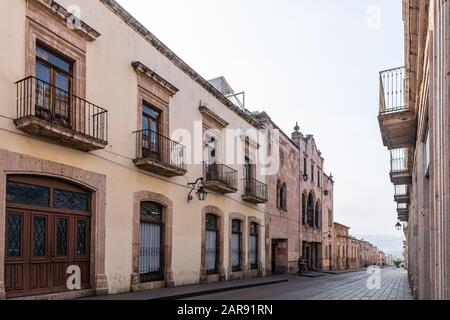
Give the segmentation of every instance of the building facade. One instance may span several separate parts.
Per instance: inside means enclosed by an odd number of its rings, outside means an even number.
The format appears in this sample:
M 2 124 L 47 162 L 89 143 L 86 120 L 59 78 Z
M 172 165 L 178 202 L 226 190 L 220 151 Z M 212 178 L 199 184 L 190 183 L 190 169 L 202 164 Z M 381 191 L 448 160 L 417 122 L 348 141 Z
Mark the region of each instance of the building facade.
M 260 144 L 242 133 L 237 138 L 242 156 L 238 161 L 227 163 L 223 129 L 259 130 L 252 116 L 234 105 L 217 89 L 193 70 L 113 0 L 1 1 L 0 37 L 8 40 L 8 49 L 0 52 L 0 91 L 2 98 L 0 113 L 0 279 L 0 298 L 46 295 L 55 298 L 72 298 L 85 295 L 119 293 L 128 291 L 262 276 L 266 273 L 264 221 L 267 186 L 255 159 Z M 82 290 L 68 292 L 65 284 L 68 265 L 79 269 Z M 82 19 L 75 18 L 67 10 L 75 4 L 80 11 Z
M 417 299 L 450 299 L 450 264 L 448 259 L 450 226 L 449 217 L 450 209 L 450 164 L 448 160 L 450 155 L 450 114 L 448 88 L 449 60 L 450 41 L 448 36 L 450 5 L 447 1 L 435 0 L 408 0 L 403 2 L 405 34 L 405 67 L 398 68 L 381 72 L 380 108 L 379 121 L 384 145 L 391 151 L 391 180 L 395 186 L 395 196 L 399 220 L 406 223 L 405 228 L 408 232 L 406 248 L 409 274 L 414 294 Z

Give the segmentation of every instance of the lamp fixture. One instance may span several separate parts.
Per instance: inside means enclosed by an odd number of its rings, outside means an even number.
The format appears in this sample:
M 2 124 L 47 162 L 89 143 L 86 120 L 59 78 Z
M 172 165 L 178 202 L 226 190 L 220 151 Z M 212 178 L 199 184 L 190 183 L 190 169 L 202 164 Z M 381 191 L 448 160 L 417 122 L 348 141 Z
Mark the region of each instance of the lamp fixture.
M 398 223 L 395 225 L 396 230 L 399 231 L 402 229 L 402 224 L 400 222 L 396 222 Z
M 189 193 L 188 198 L 188 203 L 193 200 L 193 198 L 192 194 L 196 188 L 196 195 L 199 201 L 205 201 L 207 197 L 208 193 L 205 189 L 204 185 L 203 184 L 204 179 L 203 178 L 199 178 L 193 183 L 187 183 L 189 184 L 187 185 L 192 187 Z
M 308 177 L 309 178 L 308 174 L 304 173 L 303 175 L 303 179 L 305 182 L 308 181 Z

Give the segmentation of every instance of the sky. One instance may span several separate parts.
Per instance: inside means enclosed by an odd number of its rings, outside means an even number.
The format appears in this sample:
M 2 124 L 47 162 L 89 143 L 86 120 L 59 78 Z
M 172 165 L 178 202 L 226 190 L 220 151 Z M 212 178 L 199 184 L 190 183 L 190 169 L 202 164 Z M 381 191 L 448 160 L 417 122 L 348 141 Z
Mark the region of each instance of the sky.
M 388 150 L 383 147 L 377 119 L 378 109 L 379 71 L 404 65 L 402 9 L 400 0 L 188 0 L 143 1 L 139 0 L 118 0 L 118 2 L 204 78 L 211 79 L 223 74 L 236 92 L 246 91 L 246 107 L 251 110 L 266 111 L 285 132 L 291 134 L 297 120 L 304 134 L 313 134 L 325 160 L 325 171 L 333 174 L 335 181 L 335 220 L 351 227 L 351 234 L 401 236 L 396 229 L 396 206 L 393 200 L 394 186 L 389 182 L 390 159 Z

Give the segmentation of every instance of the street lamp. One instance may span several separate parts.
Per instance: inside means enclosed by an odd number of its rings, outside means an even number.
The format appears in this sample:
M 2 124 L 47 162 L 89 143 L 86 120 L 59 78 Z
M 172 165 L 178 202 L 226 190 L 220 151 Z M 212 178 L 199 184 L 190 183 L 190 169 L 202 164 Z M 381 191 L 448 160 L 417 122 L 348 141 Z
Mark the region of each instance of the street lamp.
M 396 230 L 399 231 L 402 229 L 402 226 L 400 222 L 396 222 L 398 223 L 395 225 Z
M 302 177 L 303 177 L 303 179 L 305 182 L 308 181 L 309 176 L 308 175 L 307 173 L 304 173 Z
M 196 195 L 199 201 L 205 201 L 207 197 L 208 193 L 205 189 L 204 185 L 203 184 L 204 179 L 203 178 L 199 178 L 193 183 L 188 183 L 188 186 L 191 186 L 192 188 L 188 196 L 188 203 L 193 200 L 192 192 L 197 188 Z

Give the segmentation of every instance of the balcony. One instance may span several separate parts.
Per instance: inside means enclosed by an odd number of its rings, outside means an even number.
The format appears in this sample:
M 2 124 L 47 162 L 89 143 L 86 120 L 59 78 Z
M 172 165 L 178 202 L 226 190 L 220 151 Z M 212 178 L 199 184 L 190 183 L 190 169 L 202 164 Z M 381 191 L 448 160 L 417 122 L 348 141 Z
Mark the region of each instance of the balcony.
M 406 204 L 410 202 L 410 197 L 409 186 L 407 185 L 398 185 L 400 186 L 395 186 L 395 197 L 394 195 L 395 201 L 399 204 Z
M 395 185 L 410 185 L 412 182 L 412 176 L 410 159 L 409 152 L 409 148 L 403 148 L 401 149 L 397 149 L 391 150 L 391 170 L 390 174 L 391 182 Z
M 413 110 L 412 111 L 405 101 L 406 75 L 405 67 L 401 67 L 380 72 L 380 107 L 378 119 L 384 145 L 390 149 L 399 149 L 414 146 L 416 138 L 416 129 L 417 125 Z
M 103 149 L 108 145 L 107 139 L 108 111 L 72 94 L 31 76 L 16 82 L 17 112 L 17 118 L 13 121 L 18 129 L 34 136 L 39 137 L 47 141 L 86 152 Z
M 185 160 L 185 146 L 171 140 L 152 130 L 141 130 L 136 132 L 136 146 L 137 154 L 134 163 L 137 167 L 143 170 L 167 177 L 184 176 L 187 171 Z
M 245 178 L 243 179 L 244 191 L 242 198 L 243 200 L 255 204 L 263 204 L 268 202 L 268 192 L 267 185 L 254 179 Z
M 204 163 L 203 167 L 204 169 L 204 186 L 208 189 L 216 192 L 222 194 L 236 193 L 238 189 L 237 186 L 237 171 L 225 165 L 221 164 L 210 164 Z
M 408 222 L 409 218 L 409 207 L 407 203 L 398 203 L 397 208 L 398 215 L 398 219 L 402 222 Z

